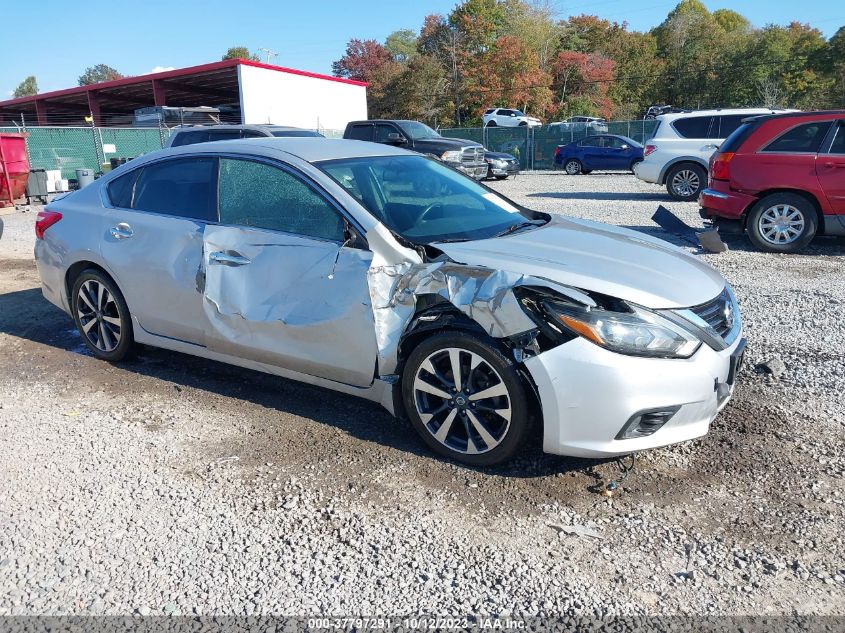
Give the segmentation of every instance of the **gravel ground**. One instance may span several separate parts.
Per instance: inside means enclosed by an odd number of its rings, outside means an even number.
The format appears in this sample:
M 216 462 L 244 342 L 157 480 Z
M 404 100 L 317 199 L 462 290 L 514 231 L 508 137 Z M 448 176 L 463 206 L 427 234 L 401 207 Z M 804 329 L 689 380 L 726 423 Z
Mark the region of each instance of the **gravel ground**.
M 32 256 L 33 212 L 4 216 L 6 228 L 0 243 L 0 546 L 0 614 L 441 614 L 446 615 L 845 614 L 845 561 L 843 557 L 845 392 L 845 279 L 841 273 L 845 241 L 820 240 L 804 255 L 782 256 L 754 253 L 743 239 L 731 239 L 729 253 L 702 256 L 725 275 L 738 292 L 749 341 L 747 361 L 735 397 L 704 439 L 642 454 L 622 493 L 609 501 L 589 489 L 616 472 L 613 463 L 544 456 L 534 444 L 507 467 L 483 471 L 450 464 L 426 453 L 408 425 L 394 420 L 375 405 L 319 389 L 170 352 L 147 349 L 134 361 L 112 366 L 87 356 L 70 319 L 42 299 Z M 693 225 L 700 223 L 694 203 L 670 203 L 663 190 L 626 175 L 526 174 L 491 185 L 530 207 L 624 225 L 669 238 L 648 219 L 661 203 Z M 774 375 L 754 369 L 768 362 Z

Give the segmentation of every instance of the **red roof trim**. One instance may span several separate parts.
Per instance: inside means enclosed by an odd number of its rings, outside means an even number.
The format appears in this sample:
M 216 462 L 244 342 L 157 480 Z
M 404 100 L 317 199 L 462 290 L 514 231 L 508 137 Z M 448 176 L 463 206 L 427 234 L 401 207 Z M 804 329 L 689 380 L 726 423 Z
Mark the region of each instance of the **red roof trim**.
M 172 78 L 235 67 L 239 65 L 251 66 L 275 71 L 342 83 L 366 87 L 368 83 L 279 66 L 243 59 L 231 59 L 211 63 L 162 72 L 123 78 L 95 84 L 48 92 L 30 96 L 17 98 L 0 102 L 0 108 L 27 103 L 33 103 L 37 100 L 48 99 L 71 94 L 80 94 L 95 90 L 100 90 L 136 84 L 140 84 L 155 80 L 159 80 Z

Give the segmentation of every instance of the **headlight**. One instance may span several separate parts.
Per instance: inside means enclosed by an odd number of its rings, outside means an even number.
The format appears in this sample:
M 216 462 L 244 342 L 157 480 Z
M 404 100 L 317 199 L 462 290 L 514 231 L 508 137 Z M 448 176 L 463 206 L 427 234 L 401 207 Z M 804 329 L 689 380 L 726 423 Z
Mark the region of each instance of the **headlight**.
M 462 150 L 450 150 L 443 152 L 440 158 L 446 162 L 461 162 Z
M 604 348 L 624 354 L 653 357 L 689 358 L 701 344 L 700 340 L 690 332 L 650 310 L 615 300 L 613 310 L 605 307 L 590 307 L 567 301 L 549 300 L 543 303 L 546 314 L 554 319 L 556 323 L 548 325 L 560 326 Z

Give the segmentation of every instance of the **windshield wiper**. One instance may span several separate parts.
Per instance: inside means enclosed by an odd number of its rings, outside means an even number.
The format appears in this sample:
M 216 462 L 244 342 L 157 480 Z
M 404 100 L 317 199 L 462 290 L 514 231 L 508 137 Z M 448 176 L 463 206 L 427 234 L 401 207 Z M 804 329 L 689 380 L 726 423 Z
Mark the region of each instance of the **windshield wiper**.
M 532 220 L 513 225 L 494 235 L 493 237 L 500 237 L 508 235 L 514 233 L 519 230 L 532 226 L 541 226 L 547 223 L 543 220 Z

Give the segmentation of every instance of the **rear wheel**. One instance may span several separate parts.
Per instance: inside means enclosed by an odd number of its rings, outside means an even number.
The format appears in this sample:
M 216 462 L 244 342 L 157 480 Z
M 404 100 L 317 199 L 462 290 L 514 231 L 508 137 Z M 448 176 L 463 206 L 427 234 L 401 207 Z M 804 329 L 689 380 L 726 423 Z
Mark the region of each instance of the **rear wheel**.
M 818 221 L 816 210 L 813 204 L 801 195 L 789 193 L 776 193 L 765 197 L 754 205 L 748 216 L 747 231 L 749 238 L 755 246 L 765 251 L 787 253 L 799 251 L 808 245 L 816 234 Z
M 112 362 L 120 361 L 127 357 L 132 349 L 134 338 L 131 320 L 128 308 L 122 295 L 112 280 L 97 269 L 86 269 L 75 280 L 71 295 L 71 305 L 75 323 L 86 345 L 96 358 Z
M 692 201 L 697 199 L 701 190 L 706 182 L 707 175 L 704 169 L 700 165 L 693 163 L 683 163 L 672 167 L 666 177 L 666 185 L 668 193 L 673 199 L 681 201 Z
M 582 166 L 581 162 L 576 159 L 570 159 L 565 162 L 564 168 L 567 174 L 572 175 L 579 175 L 582 171 Z
M 515 362 L 480 336 L 464 332 L 445 332 L 433 336 L 416 347 L 409 357 L 402 375 L 402 391 L 405 408 L 414 427 L 426 444 L 437 453 L 463 463 L 478 466 L 494 465 L 510 459 L 521 446 L 525 438 L 529 420 L 527 396 L 524 384 L 515 367 Z
M 497 125 L 497 123 L 493 120 L 492 120 L 487 123 L 487 127 L 496 127 Z

